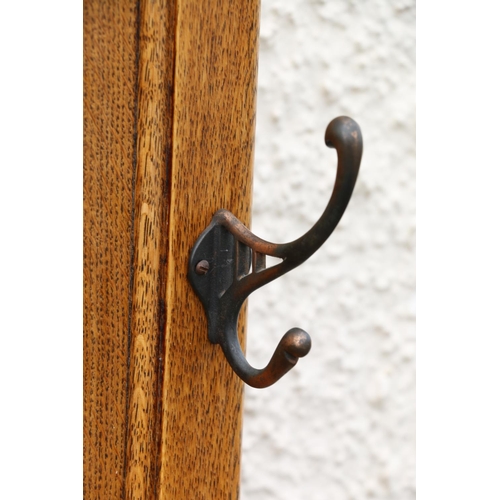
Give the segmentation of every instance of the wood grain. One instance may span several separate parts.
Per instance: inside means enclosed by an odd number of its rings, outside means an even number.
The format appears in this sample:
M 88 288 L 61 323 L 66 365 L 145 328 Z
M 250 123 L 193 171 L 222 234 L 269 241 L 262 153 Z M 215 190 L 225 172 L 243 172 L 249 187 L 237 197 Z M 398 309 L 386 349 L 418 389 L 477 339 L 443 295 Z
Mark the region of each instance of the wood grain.
M 120 499 L 123 492 L 126 437 L 127 380 L 130 275 L 135 135 L 135 109 L 137 12 L 135 2 L 85 1 L 84 6 L 84 448 L 84 495 L 86 499 Z
M 143 0 L 140 7 L 138 93 L 137 116 L 137 166 L 135 190 L 134 272 L 132 298 L 128 426 L 127 433 L 128 437 L 125 499 L 156 499 L 159 429 L 162 403 L 161 394 L 161 379 L 163 338 L 165 327 L 165 313 L 167 238 L 167 218 L 170 194 L 168 176 L 170 171 L 173 109 L 173 81 L 175 26 L 175 7 L 174 2 Z
M 86 0 L 84 4 L 85 151 L 84 186 L 84 314 L 84 496 L 90 499 L 234 499 L 238 498 L 243 385 L 228 365 L 219 346 L 208 343 L 205 314 L 187 279 L 187 266 L 190 249 L 217 209 L 227 208 L 248 225 L 250 220 L 257 64 L 258 0 L 217 0 L 209 3 L 190 0 L 143 0 L 136 2 L 105 0 Z M 240 318 L 240 340 L 244 344 L 245 311 Z
M 201 305 L 187 281 L 188 255 L 197 237 L 206 226 L 217 209 L 227 208 L 248 225 L 250 220 L 257 70 L 258 1 L 242 0 L 202 2 L 195 0 L 179 0 L 177 10 L 174 115 L 171 202 L 169 237 L 165 353 L 159 499 L 236 499 L 238 494 L 240 459 L 242 396 L 242 383 L 230 368 L 220 348 L 209 343 L 205 316 Z M 240 337 L 243 342 L 245 317 L 240 319 Z

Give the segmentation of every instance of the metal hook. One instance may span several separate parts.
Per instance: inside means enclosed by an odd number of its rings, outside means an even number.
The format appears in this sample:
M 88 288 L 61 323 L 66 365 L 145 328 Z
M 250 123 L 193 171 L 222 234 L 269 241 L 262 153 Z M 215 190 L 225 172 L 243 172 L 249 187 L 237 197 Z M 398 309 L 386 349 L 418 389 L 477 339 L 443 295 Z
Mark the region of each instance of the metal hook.
M 311 338 L 306 332 L 298 328 L 293 328 L 284 335 L 267 366 L 262 369 L 256 369 L 247 362 L 238 340 L 237 327 L 239 311 L 247 297 L 254 291 L 296 267 L 306 260 L 325 242 L 339 222 L 348 204 L 354 188 L 362 156 L 362 136 L 358 123 L 347 117 L 339 117 L 330 122 L 325 133 L 326 146 L 337 149 L 338 165 L 333 192 L 326 208 L 320 218 L 310 230 L 297 240 L 284 244 L 274 244 L 258 238 L 229 211 L 221 209 L 215 213 L 210 224 L 199 237 L 192 250 L 189 261 L 188 278 L 204 306 L 208 321 L 208 334 L 210 342 L 220 344 L 229 363 L 238 376 L 249 385 L 258 388 L 268 387 L 277 381 L 296 364 L 299 358 L 305 356 L 311 348 Z M 282 263 L 266 268 L 266 255 L 281 258 Z

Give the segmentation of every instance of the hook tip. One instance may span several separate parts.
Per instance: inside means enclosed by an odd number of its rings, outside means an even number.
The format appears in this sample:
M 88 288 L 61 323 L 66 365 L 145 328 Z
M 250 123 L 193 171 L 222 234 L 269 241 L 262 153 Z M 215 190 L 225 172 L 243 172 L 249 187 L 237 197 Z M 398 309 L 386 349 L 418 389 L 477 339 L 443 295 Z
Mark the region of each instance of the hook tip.
M 354 120 L 346 116 L 341 116 L 332 120 L 328 125 L 325 132 L 325 143 L 327 147 L 336 149 L 339 144 L 343 142 L 361 142 L 362 139 L 360 127 Z
M 312 342 L 311 338 L 309 334 L 303 330 L 299 328 L 292 328 L 285 334 L 280 343 L 286 353 L 296 358 L 301 358 L 308 354 L 311 348 Z

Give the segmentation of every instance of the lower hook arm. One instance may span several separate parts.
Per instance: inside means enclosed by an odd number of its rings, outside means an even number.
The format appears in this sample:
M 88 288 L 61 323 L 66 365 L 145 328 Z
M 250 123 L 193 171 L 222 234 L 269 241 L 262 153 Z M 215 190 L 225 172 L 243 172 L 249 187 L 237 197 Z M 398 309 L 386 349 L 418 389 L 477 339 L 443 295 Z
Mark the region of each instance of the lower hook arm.
M 311 338 L 308 333 L 299 328 L 292 328 L 281 339 L 271 359 L 266 367 L 262 369 L 257 369 L 251 366 L 246 359 L 241 349 L 236 332 L 235 327 L 230 334 L 226 334 L 224 341 L 220 343 L 223 351 L 230 365 L 238 376 L 246 383 L 255 388 L 263 388 L 268 387 L 273 384 L 294 367 L 298 359 L 307 355 L 311 348 Z

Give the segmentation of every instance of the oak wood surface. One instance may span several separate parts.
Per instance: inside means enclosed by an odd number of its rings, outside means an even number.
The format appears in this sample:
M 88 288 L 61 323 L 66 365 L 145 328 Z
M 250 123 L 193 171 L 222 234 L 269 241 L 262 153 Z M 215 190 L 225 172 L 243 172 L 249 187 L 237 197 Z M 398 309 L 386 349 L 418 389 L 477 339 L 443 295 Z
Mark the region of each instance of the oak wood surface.
M 125 499 L 156 499 L 158 467 L 159 436 L 162 401 L 161 394 L 161 380 L 163 340 L 165 327 L 165 313 L 167 237 L 167 218 L 170 194 L 168 178 L 170 174 L 173 109 L 173 81 L 175 26 L 175 3 L 167 0 L 144 0 L 140 3 L 139 24 L 137 117 L 137 138 L 136 142 L 137 160 L 134 211 L 134 239 L 133 284 L 131 302 L 131 334 L 129 380 L 128 437 L 126 469 L 126 486 Z
M 135 2 L 114 2 L 86 1 L 84 5 L 84 388 L 84 496 L 88 499 L 110 499 L 121 498 L 123 493 L 126 438 L 128 345 L 129 341 L 129 303 L 135 137 L 137 12 Z
M 84 387 L 84 489 L 86 498 L 113 499 L 234 499 L 238 498 L 243 383 L 232 372 L 219 347 L 208 342 L 205 314 L 187 279 L 188 251 L 218 208 L 227 208 L 248 225 L 250 218 L 257 65 L 258 0 L 219 0 L 208 2 L 189 0 L 143 0 L 138 3 L 114 0 L 85 0 L 85 24 L 85 126 L 84 225 L 85 250 Z M 244 345 L 245 312 L 240 317 L 240 339 Z
M 208 343 L 206 319 L 201 305 L 187 281 L 188 258 L 190 249 L 217 209 L 227 208 L 248 225 L 250 219 L 256 97 L 258 18 L 259 2 L 246 0 L 200 2 L 196 0 L 180 0 L 178 4 L 175 79 L 173 150 L 167 292 L 167 320 L 164 370 L 161 463 L 159 498 L 234 499 L 238 498 L 242 404 L 242 383 L 229 366 L 220 348 Z M 240 337 L 243 342 L 244 318 L 240 319 Z

